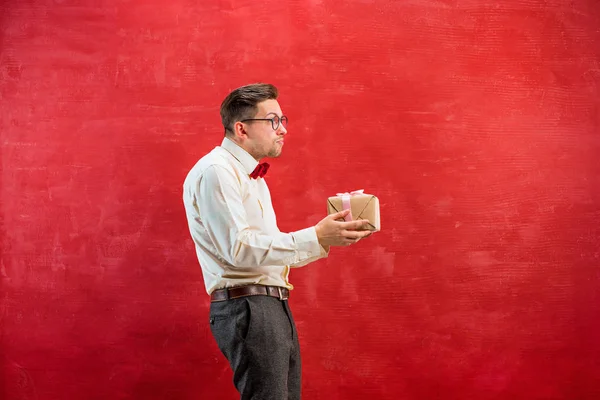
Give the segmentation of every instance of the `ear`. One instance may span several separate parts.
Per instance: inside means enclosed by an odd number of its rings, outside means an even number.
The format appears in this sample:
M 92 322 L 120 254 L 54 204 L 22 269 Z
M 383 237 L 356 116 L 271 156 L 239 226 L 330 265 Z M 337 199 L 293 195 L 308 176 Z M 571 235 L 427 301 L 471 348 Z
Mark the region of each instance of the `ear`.
M 240 138 L 241 138 L 247 135 L 244 124 L 243 123 L 238 121 L 234 123 L 233 128 L 234 136 Z

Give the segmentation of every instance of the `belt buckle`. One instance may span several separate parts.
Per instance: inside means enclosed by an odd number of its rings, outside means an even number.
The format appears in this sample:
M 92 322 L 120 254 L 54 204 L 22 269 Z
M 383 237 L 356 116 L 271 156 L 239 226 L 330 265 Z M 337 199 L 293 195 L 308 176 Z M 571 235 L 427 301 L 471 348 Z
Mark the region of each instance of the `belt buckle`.
M 284 300 L 283 297 L 282 291 L 280 286 L 277 287 L 279 295 L 279 300 L 282 301 Z

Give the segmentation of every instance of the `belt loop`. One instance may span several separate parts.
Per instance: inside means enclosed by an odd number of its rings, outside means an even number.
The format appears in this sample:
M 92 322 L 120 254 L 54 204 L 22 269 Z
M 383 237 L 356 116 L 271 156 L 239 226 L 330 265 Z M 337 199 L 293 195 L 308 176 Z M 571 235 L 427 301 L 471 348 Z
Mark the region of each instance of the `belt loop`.
M 283 301 L 283 297 L 281 287 L 279 286 L 277 286 L 278 291 L 279 295 L 279 300 L 282 301 Z

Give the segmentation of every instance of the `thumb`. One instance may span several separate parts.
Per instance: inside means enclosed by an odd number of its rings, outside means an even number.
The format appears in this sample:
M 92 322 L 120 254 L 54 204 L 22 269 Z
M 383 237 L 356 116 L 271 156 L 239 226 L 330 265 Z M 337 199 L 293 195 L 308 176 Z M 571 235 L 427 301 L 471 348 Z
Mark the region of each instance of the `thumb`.
M 346 217 L 345 216 L 352 210 L 348 209 L 347 210 L 343 210 L 332 215 L 334 219 Z

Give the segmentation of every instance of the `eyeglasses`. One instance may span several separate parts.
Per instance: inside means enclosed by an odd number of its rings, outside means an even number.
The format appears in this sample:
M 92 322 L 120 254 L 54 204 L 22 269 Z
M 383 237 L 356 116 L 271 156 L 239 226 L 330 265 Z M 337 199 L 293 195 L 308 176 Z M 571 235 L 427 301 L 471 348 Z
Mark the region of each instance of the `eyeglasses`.
M 275 116 L 272 118 L 250 119 L 241 120 L 240 122 L 255 121 L 271 121 L 271 123 L 273 130 L 277 130 L 279 128 L 280 124 L 284 126 L 283 127 L 287 129 L 288 120 L 287 116 L 278 117 L 280 116 Z

